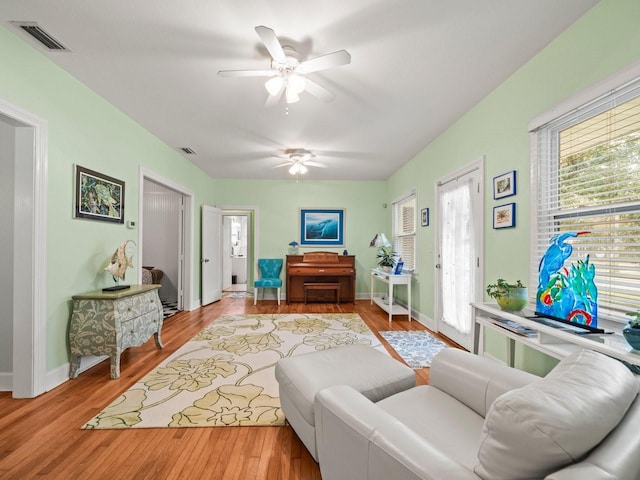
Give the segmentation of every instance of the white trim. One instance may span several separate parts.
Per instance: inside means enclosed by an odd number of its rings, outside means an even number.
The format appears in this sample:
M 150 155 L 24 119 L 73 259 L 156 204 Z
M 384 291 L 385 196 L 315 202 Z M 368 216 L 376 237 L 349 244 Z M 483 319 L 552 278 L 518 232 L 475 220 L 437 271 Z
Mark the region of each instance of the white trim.
M 244 211 L 252 211 L 254 220 L 253 229 L 253 279 L 259 279 L 259 273 L 257 264 L 257 260 L 259 257 L 259 215 L 259 207 L 254 205 L 245 205 L 225 204 L 220 205 L 215 205 L 215 207 L 223 211 L 227 210 Z M 247 283 L 247 287 L 249 290 L 249 286 Z
M 415 196 L 417 201 L 417 187 L 413 186 L 408 192 L 399 196 L 392 200 L 392 205 L 396 203 L 399 203 L 411 197 L 411 196 Z
M 14 268 L 13 277 L 14 290 L 13 347 L 13 398 L 32 398 L 46 391 L 46 312 L 47 290 L 46 278 L 47 200 L 48 130 L 47 121 L 7 102 L 0 98 L 0 114 L 16 121 L 17 135 L 22 137 L 22 142 L 30 151 L 25 154 L 32 156 L 32 161 L 16 161 L 15 169 L 15 200 L 19 199 L 14 208 L 16 218 L 31 219 L 31 223 L 22 221 L 19 224 L 24 228 L 17 232 L 14 227 L 14 255 L 19 261 L 20 268 Z M 23 128 L 29 129 L 29 132 L 17 132 Z
M 3 392 L 12 391 L 13 385 L 13 377 L 12 373 L 0 373 L 0 392 Z
M 194 215 L 194 195 L 192 191 L 177 183 L 143 166 L 139 166 L 139 203 L 138 220 L 139 224 L 138 233 L 138 254 L 142 259 L 143 240 L 144 180 L 145 178 L 182 194 L 185 201 L 184 208 L 184 214 L 185 222 L 183 235 L 184 241 L 184 249 L 183 294 L 183 308 L 190 311 L 200 307 L 200 299 L 193 301 L 192 296 L 194 281 L 194 243 L 195 236 Z M 142 280 L 142 271 L 140 267 L 137 272 L 139 284 Z
M 571 96 L 550 109 L 534 117 L 529 123 L 528 128 L 530 132 L 539 128 L 547 123 L 560 117 L 572 111 L 596 100 L 600 97 L 607 94 L 612 91 L 622 87 L 627 83 L 640 77 L 640 61 L 637 61 L 591 86 Z

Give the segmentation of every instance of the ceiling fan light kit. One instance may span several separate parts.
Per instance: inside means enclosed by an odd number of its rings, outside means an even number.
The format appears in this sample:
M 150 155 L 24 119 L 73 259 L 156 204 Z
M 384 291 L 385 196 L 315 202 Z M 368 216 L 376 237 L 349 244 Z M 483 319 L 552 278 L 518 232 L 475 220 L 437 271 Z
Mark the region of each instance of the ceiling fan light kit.
M 344 50 L 337 51 L 304 61 L 293 47 L 286 45 L 281 45 L 274 31 L 266 26 L 256 26 L 255 29 L 272 58 L 269 70 L 224 70 L 218 71 L 218 75 L 225 77 L 271 77 L 265 82 L 265 86 L 270 96 L 264 104 L 268 107 L 276 105 L 284 94 L 285 99 L 287 104 L 298 102 L 300 99 L 299 95 L 304 91 L 324 102 L 331 102 L 336 96 L 324 87 L 306 77 L 308 74 L 337 66 L 349 64 L 351 60 L 350 54 Z

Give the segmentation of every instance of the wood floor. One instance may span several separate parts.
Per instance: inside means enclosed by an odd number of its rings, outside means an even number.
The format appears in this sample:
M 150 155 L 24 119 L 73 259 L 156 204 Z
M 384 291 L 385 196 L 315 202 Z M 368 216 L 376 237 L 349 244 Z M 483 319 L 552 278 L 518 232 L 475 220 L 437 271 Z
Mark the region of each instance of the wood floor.
M 290 427 L 233 427 L 109 430 L 80 430 L 81 426 L 160 362 L 220 315 L 230 313 L 358 313 L 374 332 L 386 330 L 425 330 L 422 325 L 405 317 L 396 317 L 390 327 L 386 314 L 368 301 L 358 301 L 354 304 L 283 304 L 279 307 L 273 302 L 261 302 L 255 307 L 251 298 L 224 298 L 218 302 L 191 312 L 181 312 L 165 321 L 162 336 L 165 348 L 158 351 L 152 339 L 141 347 L 127 349 L 121 358 L 121 377 L 116 380 L 109 379 L 109 362 L 105 361 L 53 390 L 33 399 L 12 399 L 10 393 L 0 392 L 0 479 L 209 479 L 283 479 L 321 479 L 319 468 Z M 428 383 L 428 369 L 416 370 L 419 385 Z M 399 359 L 393 350 L 379 337 L 392 355 Z

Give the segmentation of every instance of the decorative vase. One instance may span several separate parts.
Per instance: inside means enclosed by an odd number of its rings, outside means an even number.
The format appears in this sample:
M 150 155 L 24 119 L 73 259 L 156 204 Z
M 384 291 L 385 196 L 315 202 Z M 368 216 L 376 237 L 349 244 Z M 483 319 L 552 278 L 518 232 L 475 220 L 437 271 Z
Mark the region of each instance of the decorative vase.
M 293 247 L 294 246 L 290 247 L 289 247 L 288 251 L 290 255 L 297 255 L 299 251 L 299 250 L 297 246 Z
M 528 290 L 526 286 L 521 288 L 511 288 L 506 296 L 497 297 L 496 300 L 501 309 L 505 311 L 515 312 L 520 311 L 528 304 Z
M 624 337 L 631 347 L 635 350 L 640 350 L 640 328 L 627 325 L 622 331 Z

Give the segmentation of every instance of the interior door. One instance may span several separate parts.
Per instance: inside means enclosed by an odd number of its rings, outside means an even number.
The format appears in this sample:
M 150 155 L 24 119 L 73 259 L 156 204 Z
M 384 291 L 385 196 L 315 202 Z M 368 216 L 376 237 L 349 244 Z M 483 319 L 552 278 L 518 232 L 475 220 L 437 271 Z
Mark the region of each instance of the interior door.
M 202 298 L 202 306 L 206 305 L 221 299 L 222 292 L 222 213 L 220 209 L 206 205 L 202 207 L 202 215 L 201 276 Z
M 438 289 L 437 330 L 441 333 L 471 351 L 473 340 L 473 321 L 470 303 L 479 299 L 481 290 L 480 257 L 482 241 L 482 214 L 481 173 L 477 168 L 462 175 L 439 182 L 438 187 Z

